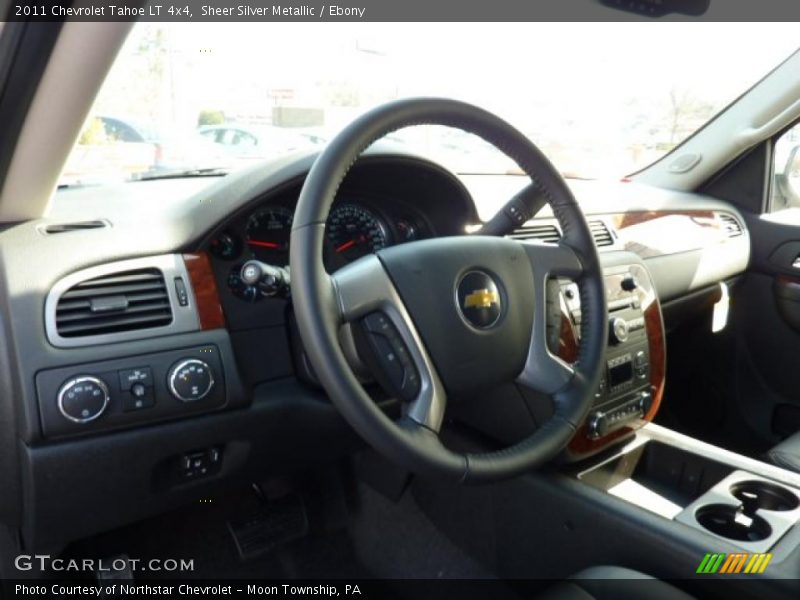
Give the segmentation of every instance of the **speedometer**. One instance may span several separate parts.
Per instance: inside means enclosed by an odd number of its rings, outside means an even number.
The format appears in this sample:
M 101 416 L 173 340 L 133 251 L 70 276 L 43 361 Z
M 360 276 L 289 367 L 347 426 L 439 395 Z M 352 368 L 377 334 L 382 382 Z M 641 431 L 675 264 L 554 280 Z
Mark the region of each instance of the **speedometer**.
M 364 207 L 354 204 L 342 204 L 332 211 L 327 223 L 327 236 L 337 257 L 345 262 L 350 262 L 368 254 L 376 252 L 386 247 L 389 243 L 386 227 L 376 215 Z

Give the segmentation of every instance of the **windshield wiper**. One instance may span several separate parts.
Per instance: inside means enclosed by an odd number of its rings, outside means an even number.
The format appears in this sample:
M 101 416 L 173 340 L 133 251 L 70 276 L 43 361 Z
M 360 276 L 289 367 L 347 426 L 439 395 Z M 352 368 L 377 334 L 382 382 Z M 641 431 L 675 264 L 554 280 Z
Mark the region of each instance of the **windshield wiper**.
M 167 179 L 201 177 L 208 177 L 223 176 L 230 173 L 230 169 L 219 167 L 209 167 L 207 168 L 198 168 L 148 173 L 138 175 L 135 180 L 141 181 Z

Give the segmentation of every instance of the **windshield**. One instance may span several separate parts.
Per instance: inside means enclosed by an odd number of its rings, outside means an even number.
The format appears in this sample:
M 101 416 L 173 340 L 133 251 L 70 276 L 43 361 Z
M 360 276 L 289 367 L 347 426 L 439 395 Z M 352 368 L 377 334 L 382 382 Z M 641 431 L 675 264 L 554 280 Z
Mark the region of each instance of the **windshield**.
M 446 31 L 436 24 L 335 24 L 291 23 L 175 24 L 137 23 L 108 76 L 61 177 L 61 186 L 152 177 L 226 172 L 298 150 L 321 148 L 339 129 L 368 108 L 391 99 L 422 95 L 450 97 L 475 103 L 505 118 L 531 138 L 566 176 L 617 178 L 646 166 L 673 149 L 797 48 L 795 24 L 570 24 L 448 24 Z M 429 157 L 459 173 L 515 173 L 515 166 L 487 144 L 457 130 L 421 126 L 393 134 L 389 142 Z

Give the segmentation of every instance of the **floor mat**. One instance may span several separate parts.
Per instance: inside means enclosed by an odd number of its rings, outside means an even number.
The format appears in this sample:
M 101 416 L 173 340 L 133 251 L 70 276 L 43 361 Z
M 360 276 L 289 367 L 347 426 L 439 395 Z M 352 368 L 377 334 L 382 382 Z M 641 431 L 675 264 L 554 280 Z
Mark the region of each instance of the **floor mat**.
M 308 578 L 371 577 L 370 573 L 357 563 L 347 531 L 321 534 L 312 533 L 250 560 L 241 560 L 228 524 L 229 518 L 256 509 L 260 500 L 252 493 L 244 491 L 204 504 L 191 506 L 84 540 L 69 547 L 64 556 L 80 558 L 101 558 L 124 553 L 145 563 L 152 559 L 182 559 L 194 561 L 192 572 L 139 571 L 136 576 L 157 579 L 165 579 L 186 577 L 199 578 Z
M 229 527 L 231 518 L 259 508 L 260 499 L 247 489 L 209 502 L 187 507 L 73 544 L 65 552 L 65 558 L 103 558 L 123 554 L 140 561 L 143 568 L 151 558 L 192 560 L 192 572 L 138 571 L 135 576 L 149 579 L 194 578 L 358 578 L 433 579 L 456 578 L 479 579 L 493 578 L 491 574 L 472 560 L 439 531 L 417 506 L 411 494 L 407 493 L 397 502 L 391 501 L 361 483 L 356 489 L 354 506 L 350 507 L 346 521 L 332 531 L 313 526 L 308 534 L 248 560 L 241 559 Z M 325 499 L 315 496 L 309 504 Z
M 387 578 L 414 578 L 437 579 L 444 578 L 467 579 L 490 579 L 494 576 L 487 570 L 468 556 L 436 527 L 417 505 L 411 493 L 406 492 L 398 502 L 392 502 L 365 485 L 359 485 L 358 490 L 358 511 L 350 527 L 354 547 L 360 562 L 378 577 Z

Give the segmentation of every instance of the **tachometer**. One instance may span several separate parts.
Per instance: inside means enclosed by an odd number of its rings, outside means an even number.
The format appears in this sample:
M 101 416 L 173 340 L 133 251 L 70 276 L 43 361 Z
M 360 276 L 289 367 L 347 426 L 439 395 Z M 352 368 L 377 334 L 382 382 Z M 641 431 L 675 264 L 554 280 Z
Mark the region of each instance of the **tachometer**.
M 288 262 L 289 242 L 293 217 L 292 211 L 284 207 L 269 207 L 258 210 L 249 218 L 246 228 L 246 242 L 254 257 L 266 263 L 278 266 L 285 266 Z
M 327 235 L 336 257 L 345 262 L 349 262 L 366 255 L 382 249 L 388 245 L 389 241 L 386 227 L 378 217 L 366 208 L 353 204 L 342 204 L 332 211 L 327 223 Z

